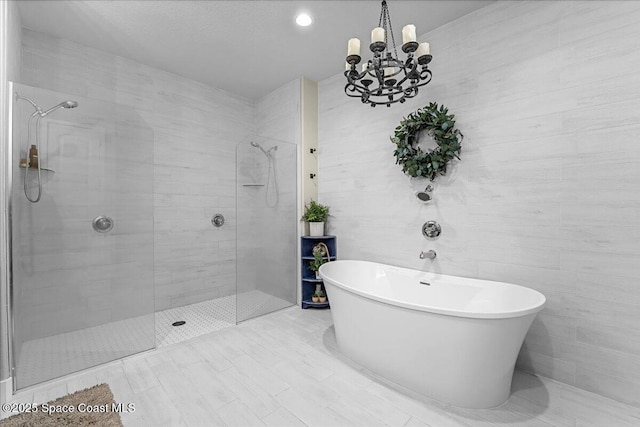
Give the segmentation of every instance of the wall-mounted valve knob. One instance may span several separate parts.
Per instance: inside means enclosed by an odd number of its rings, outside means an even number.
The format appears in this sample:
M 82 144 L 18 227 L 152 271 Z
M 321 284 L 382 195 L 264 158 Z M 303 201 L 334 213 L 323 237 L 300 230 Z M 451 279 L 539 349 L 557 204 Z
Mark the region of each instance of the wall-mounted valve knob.
M 441 227 L 437 222 L 433 221 L 427 221 L 427 222 L 423 224 L 422 230 L 422 234 L 427 238 L 430 239 L 434 239 L 440 236 L 441 232 Z
M 107 216 L 100 215 L 94 218 L 92 222 L 92 226 L 94 230 L 99 233 L 106 233 L 112 230 L 114 223 L 113 219 Z
M 223 226 L 225 221 L 225 219 L 223 215 L 221 214 L 215 214 L 211 221 L 212 225 L 213 225 L 218 228 Z

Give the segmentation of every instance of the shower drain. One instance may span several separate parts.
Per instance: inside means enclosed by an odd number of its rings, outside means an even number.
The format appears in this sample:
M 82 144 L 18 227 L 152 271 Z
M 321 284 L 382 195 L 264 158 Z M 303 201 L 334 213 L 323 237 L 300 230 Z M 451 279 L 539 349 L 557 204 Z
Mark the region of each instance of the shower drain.
M 181 326 L 187 323 L 185 322 L 187 321 L 180 320 L 182 321 L 177 321 L 173 323 L 172 322 L 172 326 Z

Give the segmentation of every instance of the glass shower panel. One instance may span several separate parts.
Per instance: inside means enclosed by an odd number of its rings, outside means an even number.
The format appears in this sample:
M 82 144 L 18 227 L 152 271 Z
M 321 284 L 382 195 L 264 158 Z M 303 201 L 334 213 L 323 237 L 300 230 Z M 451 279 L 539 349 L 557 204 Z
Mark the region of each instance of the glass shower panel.
M 121 105 L 15 84 L 12 92 L 28 98 L 45 111 L 66 100 L 77 101 L 77 108 L 59 108 L 43 116 L 38 124 L 36 112 L 28 133 L 29 118 L 37 110 L 28 100 L 13 98 L 12 179 L 11 205 L 12 257 L 13 366 L 18 389 L 155 347 L 153 260 L 153 131 L 133 109 Z M 39 128 L 38 159 L 41 169 L 39 186 L 37 169 L 23 167 L 31 145 L 36 145 L 35 125 Z M 38 203 L 28 202 L 25 191 L 33 201 L 41 193 Z
M 260 137 L 240 142 L 236 149 L 237 254 L 237 290 L 236 303 L 237 321 L 239 322 L 296 304 L 297 289 L 296 285 L 297 227 L 297 145 L 286 142 Z

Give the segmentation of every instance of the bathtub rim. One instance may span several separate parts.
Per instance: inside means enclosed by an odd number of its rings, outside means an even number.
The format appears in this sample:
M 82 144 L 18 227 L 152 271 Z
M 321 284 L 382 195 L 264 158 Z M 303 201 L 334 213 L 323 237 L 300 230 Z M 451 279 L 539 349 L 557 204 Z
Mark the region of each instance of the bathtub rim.
M 331 285 L 336 286 L 346 291 L 377 302 L 416 311 L 463 318 L 495 320 L 505 319 L 525 316 L 530 314 L 537 313 L 543 309 L 546 304 L 546 297 L 540 292 L 534 289 L 524 286 L 510 283 L 460 276 L 455 276 L 437 273 L 428 272 L 401 266 L 396 266 L 372 261 L 350 259 L 333 261 L 341 264 L 351 262 L 363 264 L 371 264 L 413 271 L 427 275 L 438 276 L 453 277 L 470 280 L 484 285 L 493 286 L 492 284 L 497 284 L 520 288 L 538 295 L 540 302 L 533 306 L 511 311 L 491 312 L 474 312 L 420 305 L 400 300 L 385 298 L 355 289 L 339 281 L 326 276 L 322 271 L 325 264 L 319 268 L 319 273 L 322 279 Z

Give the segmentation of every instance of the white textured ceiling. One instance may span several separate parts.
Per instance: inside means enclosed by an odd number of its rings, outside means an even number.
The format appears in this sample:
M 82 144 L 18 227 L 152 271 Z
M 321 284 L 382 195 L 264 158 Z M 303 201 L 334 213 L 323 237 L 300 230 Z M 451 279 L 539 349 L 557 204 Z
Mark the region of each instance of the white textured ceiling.
M 255 100 L 301 75 L 318 81 L 343 71 L 348 38 L 355 37 L 362 39 L 364 50 L 368 45 L 371 29 L 377 25 L 380 12 L 380 1 L 155 1 L 113 1 L 102 0 L 72 1 L 51 0 L 47 1 L 19 1 L 23 27 L 74 41 L 208 84 Z M 402 1 L 388 0 L 396 40 L 401 44 L 401 28 L 408 23 L 416 24 L 418 34 L 422 34 L 488 4 L 493 1 Z M 296 15 L 303 10 L 314 17 L 314 25 L 305 28 L 298 27 L 294 21 Z M 438 47 L 431 46 L 436 59 Z

